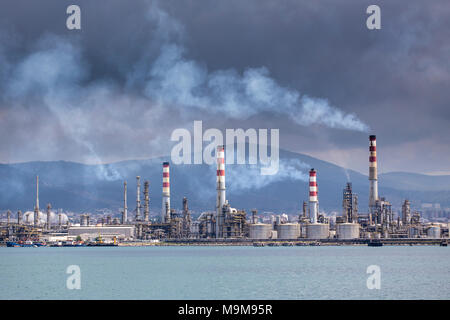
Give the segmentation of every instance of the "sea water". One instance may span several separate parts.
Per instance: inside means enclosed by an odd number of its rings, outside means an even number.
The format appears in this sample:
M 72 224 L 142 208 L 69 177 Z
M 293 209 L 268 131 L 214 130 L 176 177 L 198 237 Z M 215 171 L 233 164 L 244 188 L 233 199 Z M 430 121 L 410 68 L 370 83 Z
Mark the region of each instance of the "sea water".
M 273 247 L 195 246 L 156 246 L 152 247 L 72 247 L 0 248 L 0 299 L 450 299 L 450 248 L 435 246 L 389 246 L 377 247 L 355 246 Z M 66 280 L 74 275 L 68 272 L 68 266 L 78 265 L 80 289 L 71 289 Z M 367 272 L 370 265 L 379 267 L 379 289 L 370 289 L 367 283 L 372 274 Z

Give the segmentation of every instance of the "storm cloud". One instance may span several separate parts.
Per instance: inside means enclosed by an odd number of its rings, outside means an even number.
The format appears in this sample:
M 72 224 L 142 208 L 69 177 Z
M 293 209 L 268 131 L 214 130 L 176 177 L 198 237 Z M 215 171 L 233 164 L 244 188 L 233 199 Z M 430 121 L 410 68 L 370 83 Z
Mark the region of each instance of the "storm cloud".
M 387 1 L 379 3 L 382 10 L 382 30 L 370 32 L 365 26 L 367 1 L 347 1 L 337 4 L 332 1 L 237 1 L 215 2 L 203 0 L 193 2 L 167 1 L 136 1 L 131 4 L 120 1 L 111 1 L 103 7 L 90 1 L 77 1 L 82 11 L 82 31 L 70 31 L 65 28 L 66 4 L 59 1 L 45 0 L 27 5 L 28 10 L 23 10 L 24 1 L 5 4 L 0 13 L 0 132 L 2 136 L 0 162 L 65 159 L 89 163 L 101 163 L 135 158 L 139 159 L 169 154 L 169 138 L 172 130 L 181 127 L 191 128 L 193 120 L 202 120 L 205 126 L 222 128 L 280 128 L 281 148 L 308 154 L 364 172 L 366 166 L 367 132 L 378 134 L 381 171 L 404 170 L 419 172 L 450 171 L 450 119 L 449 32 L 449 4 L 443 0 L 427 4 L 413 0 L 407 7 Z M 107 179 L 118 179 L 117 172 L 98 172 Z

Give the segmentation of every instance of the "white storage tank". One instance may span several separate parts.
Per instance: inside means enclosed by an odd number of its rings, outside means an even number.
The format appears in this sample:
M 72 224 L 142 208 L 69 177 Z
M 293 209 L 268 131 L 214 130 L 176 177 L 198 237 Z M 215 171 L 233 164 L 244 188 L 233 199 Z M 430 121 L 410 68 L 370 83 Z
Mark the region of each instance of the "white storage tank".
M 300 234 L 302 238 L 306 238 L 307 234 L 307 225 L 306 223 L 302 223 L 300 229 L 301 229 Z
M 327 224 L 316 223 L 314 224 L 308 224 L 307 227 L 307 238 L 310 239 L 325 239 L 329 237 L 329 225 Z
M 272 224 L 264 224 L 260 223 L 262 224 L 250 224 L 249 227 L 249 237 L 252 239 L 269 239 L 272 235 Z
M 277 225 L 278 239 L 296 239 L 301 236 L 300 235 L 300 225 L 297 223 L 284 223 L 286 224 L 281 224 Z
M 353 223 L 341 223 L 336 225 L 337 227 L 337 238 L 340 239 L 355 239 L 359 238 L 359 231 L 360 227 L 359 224 Z
M 440 238 L 441 232 L 441 230 L 439 226 L 431 226 L 427 231 L 427 237 L 430 238 Z

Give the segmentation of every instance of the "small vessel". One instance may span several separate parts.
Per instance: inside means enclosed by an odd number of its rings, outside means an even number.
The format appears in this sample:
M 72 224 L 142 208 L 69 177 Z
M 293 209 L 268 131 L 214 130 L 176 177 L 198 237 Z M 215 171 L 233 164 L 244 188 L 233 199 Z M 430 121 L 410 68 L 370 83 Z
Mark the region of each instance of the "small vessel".
M 272 242 L 268 243 L 268 246 L 280 246 L 280 244 L 276 242 Z
M 368 242 L 368 246 L 375 247 L 379 247 L 383 246 L 383 244 L 380 240 L 374 239 L 375 240 L 371 240 Z
M 25 247 L 38 247 L 32 243 L 34 242 L 30 240 L 27 240 L 20 246 Z
M 262 242 L 253 242 L 253 246 L 256 247 L 263 247 L 266 245 Z
M 12 241 L 7 241 L 6 243 L 7 247 L 20 247 L 21 245 L 19 243 Z
M 448 246 L 448 242 L 444 240 L 444 242 L 443 240 L 440 244 L 440 246 L 447 247 Z
M 283 246 L 287 246 L 286 247 L 290 246 L 294 246 L 294 243 L 292 242 L 285 242 L 281 245 Z
M 294 245 L 299 246 L 307 246 L 307 244 L 302 242 L 298 242 Z
M 114 237 L 113 242 L 109 243 L 104 242 L 100 234 L 95 240 L 95 242 L 88 243 L 87 246 L 104 246 L 108 247 L 113 246 L 118 246 L 117 239 L 118 238 Z
M 39 247 L 46 246 L 46 243 L 40 242 L 36 242 L 33 244 L 37 247 Z

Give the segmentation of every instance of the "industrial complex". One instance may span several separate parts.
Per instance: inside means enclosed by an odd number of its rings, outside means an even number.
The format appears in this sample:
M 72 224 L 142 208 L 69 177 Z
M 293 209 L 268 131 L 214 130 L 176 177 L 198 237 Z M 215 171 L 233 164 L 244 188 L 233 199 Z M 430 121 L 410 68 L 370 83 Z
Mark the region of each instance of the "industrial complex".
M 46 205 L 46 213 L 40 212 L 39 199 L 39 177 L 36 177 L 36 201 L 32 218 L 30 212 L 24 216 L 18 211 L 15 220 L 8 209 L 6 222 L 2 222 L 0 238 L 1 242 L 19 246 L 25 243 L 32 244 L 61 246 L 65 245 L 100 244 L 128 245 L 137 244 L 250 244 L 262 246 L 266 244 L 300 245 L 309 244 L 359 244 L 376 242 L 394 244 L 437 244 L 446 245 L 449 234 L 448 223 L 422 223 L 419 212 L 412 212 L 409 199 L 404 199 L 400 215 L 395 216 L 391 204 L 385 197 L 380 197 L 378 193 L 376 136 L 372 134 L 369 138 L 369 200 L 367 213 L 359 211 L 357 194 L 354 193 L 350 182 L 343 186 L 342 201 L 342 214 L 332 221 L 319 211 L 319 192 L 320 172 L 312 168 L 309 172 L 309 190 L 305 190 L 308 201 L 301 200 L 304 195 L 298 194 L 302 209 L 295 220 L 289 220 L 279 215 L 272 215 L 269 221 L 261 219 L 256 208 L 249 215 L 244 211 L 232 207 L 226 196 L 226 188 L 225 147 L 221 145 L 216 149 L 217 171 L 217 197 L 214 211 L 203 212 L 194 220 L 191 215 L 186 196 L 182 200 L 182 210 L 177 211 L 171 208 L 170 190 L 170 162 L 162 163 L 162 202 L 160 218 L 150 219 L 149 181 L 144 181 L 143 196 L 143 206 L 141 202 L 141 176 L 136 176 L 136 208 L 129 214 L 127 195 L 127 182 L 123 181 L 123 207 L 120 218 L 109 217 L 92 223 L 89 214 L 79 215 L 79 223 L 69 222 L 61 212 L 51 220 L 51 204 Z

